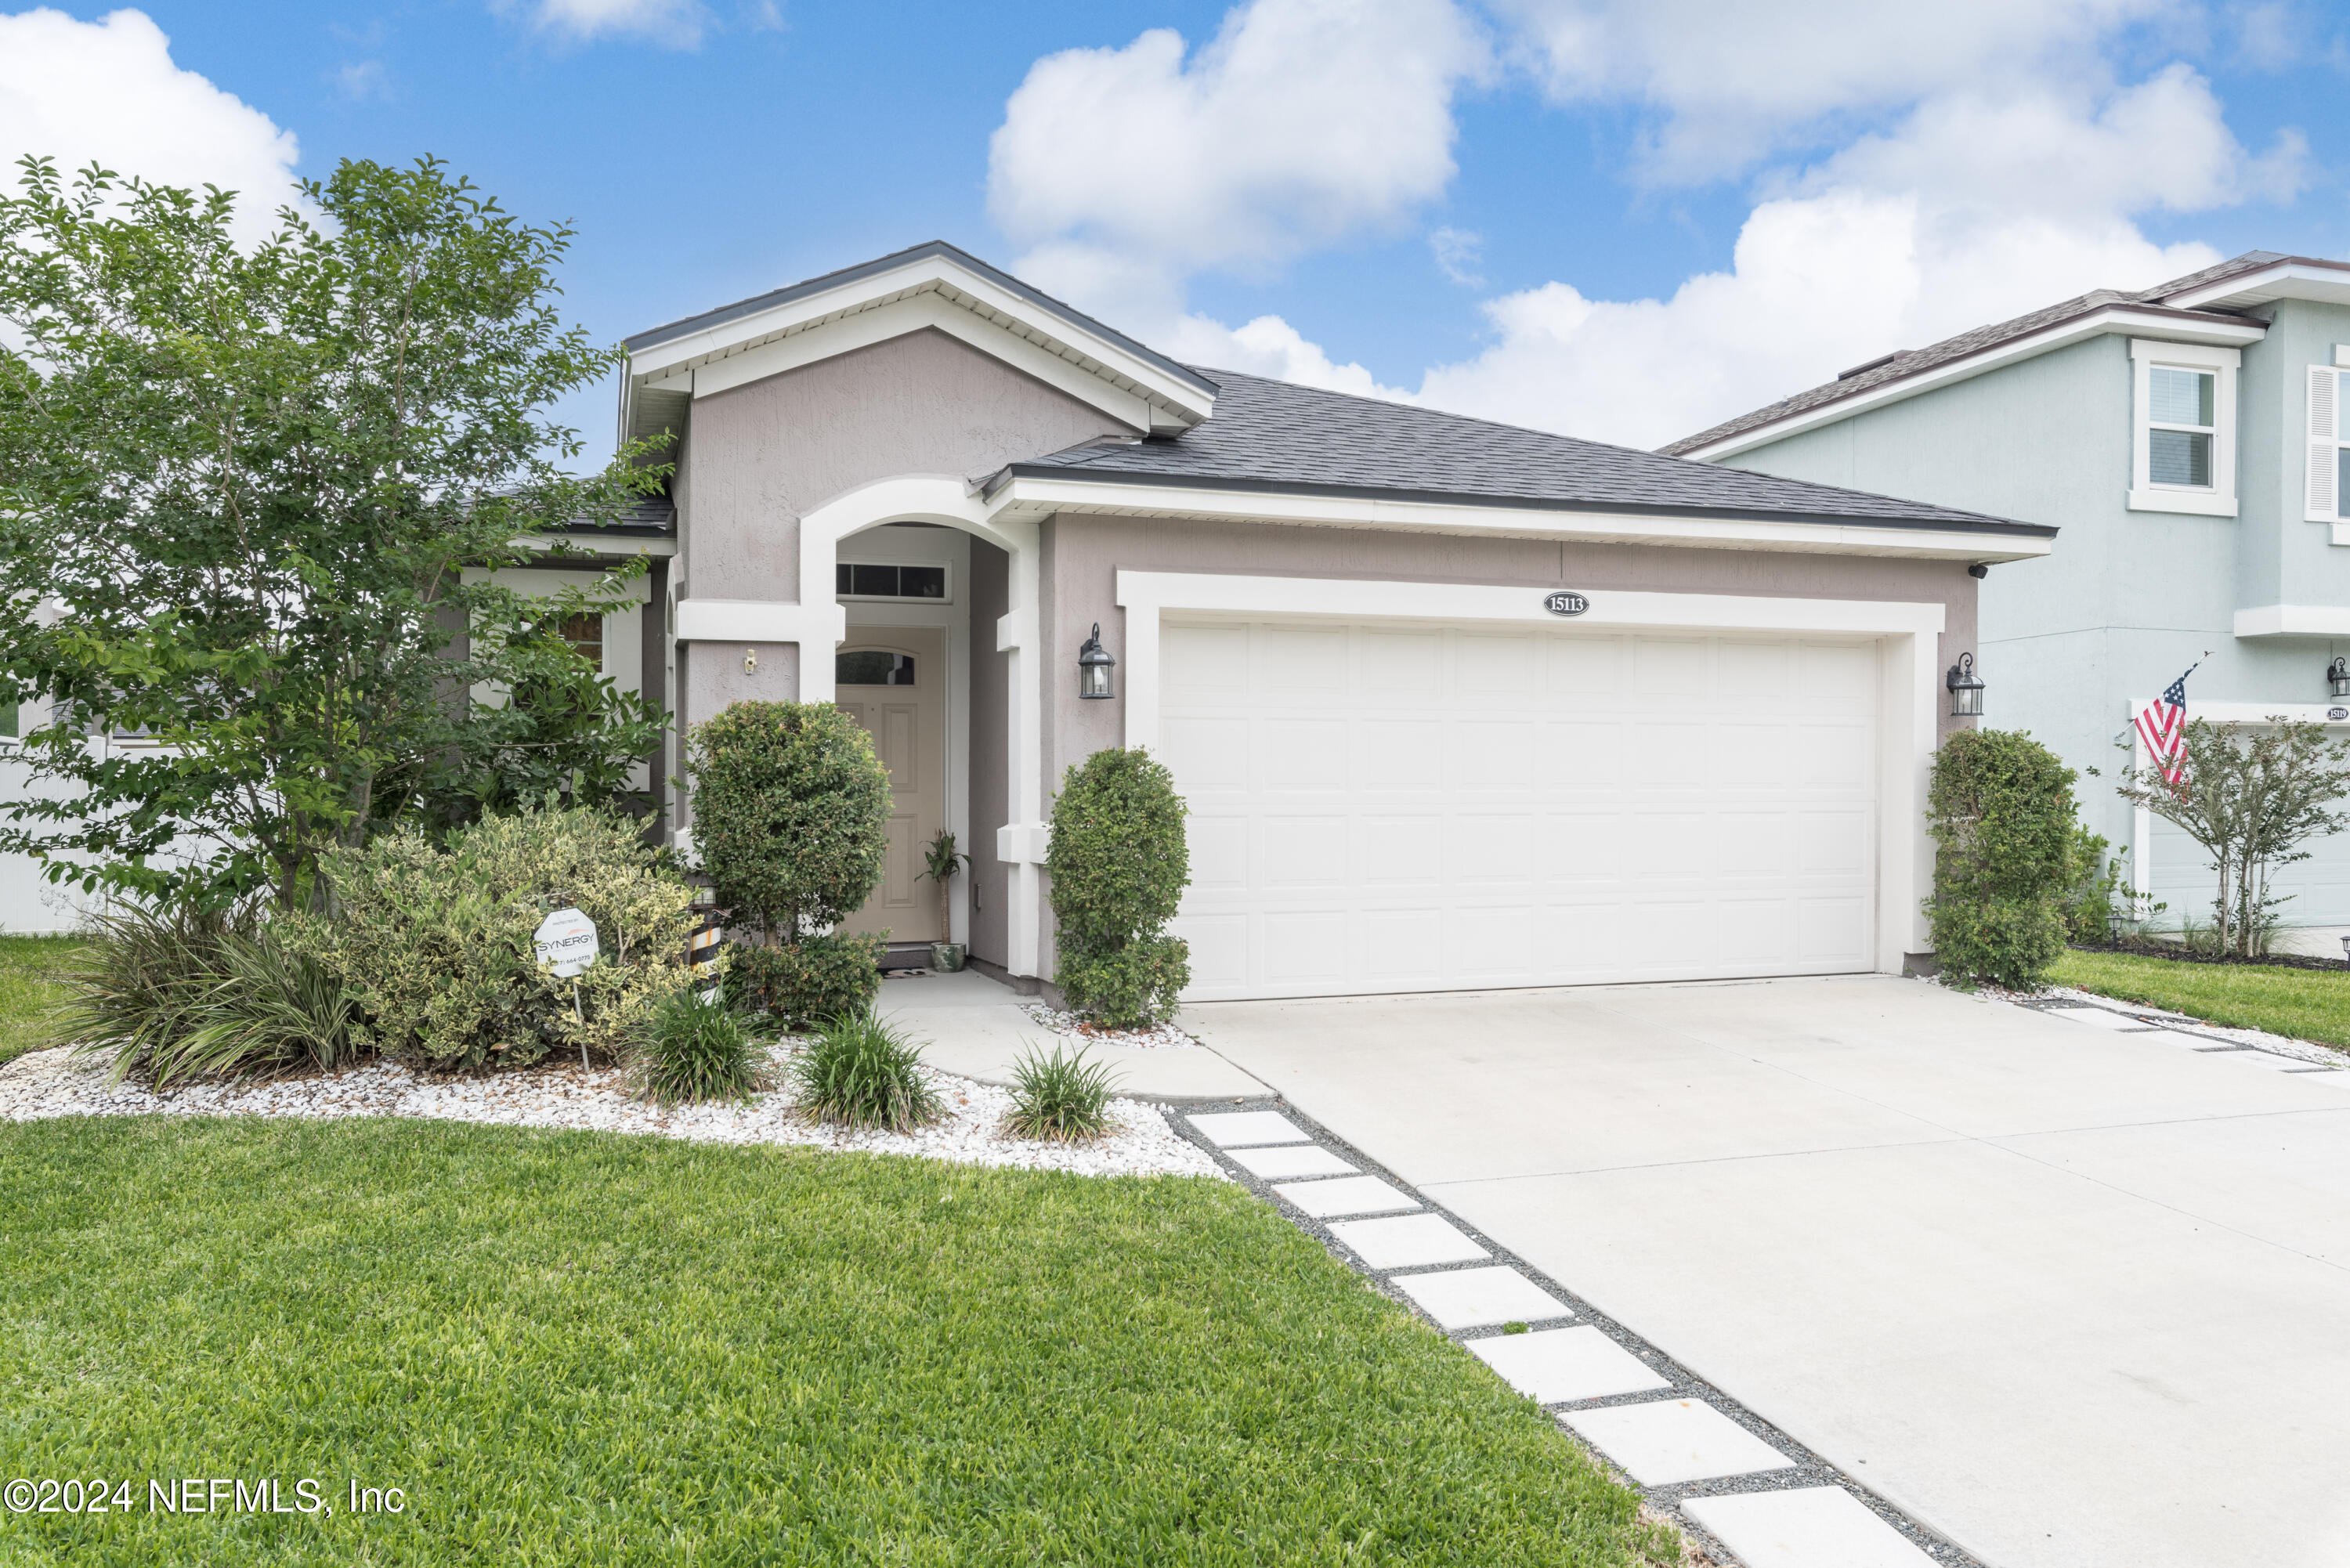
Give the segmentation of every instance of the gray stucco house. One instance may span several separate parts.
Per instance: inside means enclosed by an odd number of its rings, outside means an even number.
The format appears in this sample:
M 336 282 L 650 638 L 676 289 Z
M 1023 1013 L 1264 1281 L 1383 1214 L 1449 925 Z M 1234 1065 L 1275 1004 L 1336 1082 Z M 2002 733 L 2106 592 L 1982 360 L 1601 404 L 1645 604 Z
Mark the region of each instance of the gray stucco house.
M 2189 665 L 2189 714 L 2238 722 L 2282 713 L 2350 730 L 2350 703 L 2333 699 L 2326 670 L 2350 649 L 2350 423 L 2341 380 L 2350 368 L 2350 264 L 2257 251 L 2141 292 L 2100 290 L 1918 349 L 1890 353 L 1819 386 L 1665 447 L 1665 452 L 1740 470 L 1840 484 L 2062 527 L 2056 550 L 1992 569 L 1981 593 L 1981 661 L 1989 724 L 2031 731 L 2076 767 L 2102 769 L 2079 787 L 2090 825 L 2132 854 L 2134 879 L 2168 907 L 2162 921 L 2207 918 L 2212 891 L 2202 852 L 2169 826 L 2131 810 L 2110 789 L 2134 712 Z M 2350 835 L 2279 876 L 2288 924 L 2318 927 L 2350 924 Z
M 981 966 L 1017 981 L 1052 973 L 1052 925 L 1043 869 L 1052 795 L 1064 769 L 1106 745 L 1146 744 L 1168 762 L 1189 799 L 1193 882 L 1177 928 L 1191 942 L 1198 999 L 1898 969 L 1921 944 L 1921 783 L 1947 715 L 1943 669 L 1975 639 L 1976 565 L 2044 556 L 2054 527 L 1606 446 L 1178 363 L 947 244 L 932 243 L 634 336 L 619 414 L 624 437 L 673 431 L 677 469 L 641 627 L 642 681 L 665 694 L 679 726 L 654 776 L 678 774 L 681 732 L 739 699 L 836 700 L 872 730 L 899 798 L 888 879 L 858 922 L 907 942 L 941 936 L 918 847 L 942 826 L 976 852 L 949 919 Z M 1108 699 L 1081 697 L 1077 657 L 1095 628 L 1116 663 Z M 671 819 L 690 841 L 691 799 Z

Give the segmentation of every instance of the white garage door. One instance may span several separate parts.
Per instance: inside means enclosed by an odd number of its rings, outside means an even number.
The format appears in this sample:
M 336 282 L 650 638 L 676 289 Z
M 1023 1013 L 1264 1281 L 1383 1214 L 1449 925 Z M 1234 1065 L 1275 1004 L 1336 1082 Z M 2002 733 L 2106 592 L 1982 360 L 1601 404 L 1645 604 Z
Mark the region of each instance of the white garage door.
M 1877 650 L 1873 643 L 1365 624 L 1174 620 L 1162 629 L 1162 750 L 1189 804 L 1192 884 L 1175 929 L 1191 943 L 1195 1000 L 1866 971 L 1874 961 Z

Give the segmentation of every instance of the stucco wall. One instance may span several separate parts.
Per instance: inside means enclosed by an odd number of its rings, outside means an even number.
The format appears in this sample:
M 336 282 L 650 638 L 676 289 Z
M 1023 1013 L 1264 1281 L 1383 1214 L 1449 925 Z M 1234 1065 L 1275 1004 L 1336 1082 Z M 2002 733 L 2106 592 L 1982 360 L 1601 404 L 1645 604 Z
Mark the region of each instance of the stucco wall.
M 967 579 L 970 599 L 969 655 L 970 768 L 969 796 L 970 829 L 964 847 L 971 856 L 970 886 L 976 898 L 970 918 L 969 945 L 972 956 L 1000 966 L 1007 962 L 1008 867 L 996 857 L 996 831 L 1008 822 L 1008 655 L 997 650 L 997 622 L 1009 609 L 1009 556 L 990 544 L 972 541 Z
M 1125 699 L 1088 701 L 1076 695 L 1076 656 L 1090 625 L 1099 620 L 1106 648 L 1123 659 L 1126 613 L 1116 605 L 1115 573 L 1122 569 L 1646 591 L 1941 603 L 1946 610 L 1939 664 L 1974 645 L 1977 585 L 1962 563 L 1856 556 L 1472 538 L 1384 531 L 1061 515 L 1045 524 L 1044 564 L 1048 794 L 1066 767 L 1123 740 Z

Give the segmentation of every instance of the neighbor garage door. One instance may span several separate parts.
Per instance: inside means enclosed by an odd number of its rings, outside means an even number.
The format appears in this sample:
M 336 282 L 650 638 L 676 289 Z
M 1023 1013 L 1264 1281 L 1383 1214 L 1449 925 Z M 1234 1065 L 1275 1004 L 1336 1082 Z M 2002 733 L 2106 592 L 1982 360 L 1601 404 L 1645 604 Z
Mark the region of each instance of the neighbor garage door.
M 1162 628 L 1161 748 L 1189 804 L 1191 881 L 1176 929 L 1191 945 L 1195 1000 L 1861 971 L 1873 964 L 1878 661 L 1874 643 L 1490 629 L 1386 622 L 1350 624 L 1175 619 Z

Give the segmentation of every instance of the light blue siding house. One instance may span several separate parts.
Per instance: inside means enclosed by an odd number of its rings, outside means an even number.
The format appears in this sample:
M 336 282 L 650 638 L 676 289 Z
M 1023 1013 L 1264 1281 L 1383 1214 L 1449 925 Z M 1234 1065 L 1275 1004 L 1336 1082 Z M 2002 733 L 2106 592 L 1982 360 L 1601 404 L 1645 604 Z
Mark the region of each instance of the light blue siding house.
M 2111 790 L 2132 712 L 2190 664 L 2189 715 L 2242 721 L 2279 712 L 2330 723 L 2350 736 L 2350 700 L 2334 699 L 2327 667 L 2350 650 L 2350 264 L 2257 251 L 2142 292 L 2097 291 L 1920 349 L 1903 350 L 1663 449 L 1675 455 L 2059 526 L 2052 555 L 1989 567 L 1980 597 L 1978 666 L 1987 684 L 1985 723 L 2031 731 L 2075 766 L 2104 771 L 2081 784 L 2085 815 L 2097 831 L 2133 852 L 2137 880 L 2169 907 L 2164 920 L 2206 918 L 2212 889 L 2203 854 L 2178 832 L 2129 809 Z M 2290 942 L 2315 951 L 2324 928 L 2350 925 L 2350 834 L 2279 877 L 2287 925 L 2310 929 Z

